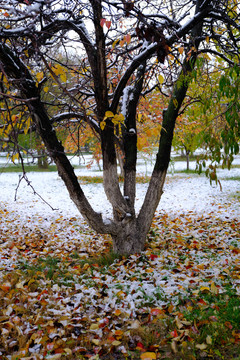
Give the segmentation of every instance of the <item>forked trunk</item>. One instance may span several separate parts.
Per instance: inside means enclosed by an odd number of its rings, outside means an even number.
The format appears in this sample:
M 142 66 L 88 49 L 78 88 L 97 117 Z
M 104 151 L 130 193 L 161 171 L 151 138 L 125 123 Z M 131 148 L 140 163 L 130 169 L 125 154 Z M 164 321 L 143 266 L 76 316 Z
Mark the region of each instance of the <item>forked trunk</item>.
M 138 222 L 135 218 L 134 220 L 130 220 L 127 224 L 123 225 L 122 225 L 121 229 L 116 235 L 112 235 L 113 245 L 113 251 L 118 254 L 123 255 L 127 255 L 137 253 L 139 253 L 144 250 L 144 246 L 146 241 L 147 232 L 145 231 L 146 232 L 141 231 L 141 226 L 139 226 Z

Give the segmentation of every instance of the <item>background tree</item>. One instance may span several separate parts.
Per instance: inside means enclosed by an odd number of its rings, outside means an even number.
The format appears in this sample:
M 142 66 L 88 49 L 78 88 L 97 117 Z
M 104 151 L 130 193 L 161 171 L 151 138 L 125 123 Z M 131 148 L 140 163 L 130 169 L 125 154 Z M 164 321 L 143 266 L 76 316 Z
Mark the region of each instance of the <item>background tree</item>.
M 201 52 L 210 52 L 214 56 L 222 56 L 229 65 L 239 64 L 239 10 L 236 1 L 221 1 L 199 0 L 186 3 L 179 0 L 168 2 L 162 1 L 126 1 L 118 2 L 95 0 L 84 1 L 50 0 L 21 1 L 9 0 L 1 2 L 0 56 L 1 82 L 1 95 L 4 100 L 4 110 L 10 115 L 13 109 L 9 107 L 9 102 L 22 105 L 31 118 L 30 127 L 41 136 L 49 155 L 53 159 L 73 201 L 83 216 L 97 232 L 112 234 L 114 252 L 127 254 L 142 251 L 156 209 L 160 200 L 170 158 L 174 127 L 193 77 L 196 60 Z M 103 159 L 103 178 L 104 188 L 113 210 L 113 219 L 105 219 L 92 208 L 84 194 L 55 130 L 60 123 L 65 125 L 72 120 L 88 124 L 100 139 Z M 147 192 L 139 214 L 135 211 L 137 143 L 137 109 L 142 94 L 156 87 L 156 81 L 163 92 L 167 90 L 170 96 L 167 108 L 163 110 L 159 144 L 155 164 Z M 124 158 L 124 188 L 122 194 L 118 181 L 116 148 L 120 143 Z M 51 79 L 55 88 L 51 101 L 45 99 L 45 94 L 49 92 L 44 85 L 46 79 Z M 75 50 L 81 55 L 81 62 L 73 65 L 69 55 L 73 56 Z M 52 51 L 53 44 L 58 46 L 64 55 L 60 60 Z M 67 73 L 74 77 L 74 82 L 69 82 Z M 158 75 L 149 78 L 149 73 Z M 23 121 L 21 116 L 18 125 Z M 117 68 L 118 72 L 112 70 Z

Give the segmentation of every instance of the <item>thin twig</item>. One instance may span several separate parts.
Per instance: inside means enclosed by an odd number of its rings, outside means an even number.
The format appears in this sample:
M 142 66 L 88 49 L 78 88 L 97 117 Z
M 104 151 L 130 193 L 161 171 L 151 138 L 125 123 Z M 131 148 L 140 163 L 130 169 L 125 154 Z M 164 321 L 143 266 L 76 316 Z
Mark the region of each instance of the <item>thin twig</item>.
M 28 186 L 30 186 L 33 192 L 33 194 L 38 196 L 44 203 L 50 207 L 53 211 L 58 210 L 57 208 L 53 208 L 39 193 L 38 194 L 32 185 L 31 186 L 31 182 L 28 178 L 25 172 L 24 171 L 22 175 L 19 175 L 19 181 L 17 186 L 15 190 L 15 195 L 14 200 L 17 201 L 17 194 L 20 184 L 22 180 L 25 180 Z

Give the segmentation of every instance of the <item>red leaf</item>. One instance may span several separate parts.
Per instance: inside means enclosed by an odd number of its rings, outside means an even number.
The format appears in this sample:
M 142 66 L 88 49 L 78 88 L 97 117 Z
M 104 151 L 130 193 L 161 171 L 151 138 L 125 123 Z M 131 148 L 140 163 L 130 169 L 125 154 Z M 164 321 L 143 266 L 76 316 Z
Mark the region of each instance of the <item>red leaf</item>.
M 125 37 L 125 39 L 128 45 L 131 41 L 131 35 L 129 34 L 128 33 Z
M 102 18 L 100 22 L 101 27 L 103 27 L 106 21 L 106 19 Z
M 178 337 L 178 334 L 176 329 L 173 329 L 175 330 L 170 333 L 172 337 L 175 337 L 173 338 Z
M 105 21 L 105 24 L 108 29 L 111 27 L 111 21 Z
M 203 305 L 207 305 L 207 304 L 203 299 L 199 299 L 198 302 L 199 303 Z
M 147 350 L 143 347 L 145 346 L 140 342 L 138 342 L 136 348 L 137 350 L 145 352 Z
M 225 324 L 226 327 L 230 329 L 234 328 L 233 327 L 229 321 L 226 321 Z
M 107 324 L 108 326 L 109 320 L 108 318 L 105 318 L 99 321 L 99 328 L 102 328 L 106 326 Z

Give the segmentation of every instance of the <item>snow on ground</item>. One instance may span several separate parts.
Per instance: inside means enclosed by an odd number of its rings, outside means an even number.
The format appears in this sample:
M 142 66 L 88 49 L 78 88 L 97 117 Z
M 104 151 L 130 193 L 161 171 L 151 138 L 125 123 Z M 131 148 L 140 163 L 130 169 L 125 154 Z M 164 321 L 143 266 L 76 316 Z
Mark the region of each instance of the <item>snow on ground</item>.
M 174 169 L 170 166 L 165 186 L 163 195 L 157 210 L 163 210 L 169 213 L 193 212 L 200 213 L 208 213 L 213 212 L 218 216 L 240 217 L 239 202 L 232 195 L 236 194 L 240 189 L 240 181 L 227 179 L 231 176 L 240 176 L 240 168 L 235 168 L 230 171 L 226 170 L 219 170 L 219 178 L 221 183 L 222 191 L 219 184 L 210 184 L 209 180 L 203 175 L 191 174 L 193 175 L 179 174 L 176 172 L 186 168 L 185 162 L 174 162 Z M 9 210 L 19 211 L 19 213 L 29 215 L 44 214 L 45 217 L 61 214 L 65 216 L 74 216 L 81 217 L 75 206 L 70 199 L 67 191 L 62 181 L 57 172 L 31 172 L 27 174 L 29 180 L 36 193 L 40 195 L 51 207 L 42 200 L 24 180 L 22 180 L 16 194 L 16 191 L 21 173 L 0 173 L 0 187 L 1 191 L 0 200 L 8 206 Z M 95 210 L 102 212 L 105 217 L 111 216 L 111 207 L 103 190 L 102 184 L 83 184 L 82 187 L 87 197 Z M 147 184 L 138 184 L 137 187 L 136 206 L 139 211 L 147 188 Z M 76 170 L 77 175 L 98 175 L 102 175 L 94 166 L 89 170 L 84 168 Z M 151 169 L 151 163 L 146 170 L 146 164 L 142 163 L 138 166 L 138 173 L 143 174 L 149 174 Z M 72 164 L 78 164 L 79 159 L 74 158 Z M 193 161 L 190 168 L 194 168 L 195 165 Z M 15 194 L 17 201 L 14 201 Z M 51 208 L 58 209 L 53 211 Z M 236 163 L 240 160 L 237 158 Z

